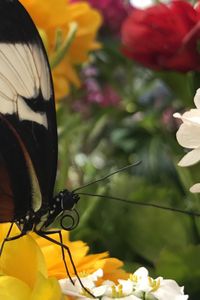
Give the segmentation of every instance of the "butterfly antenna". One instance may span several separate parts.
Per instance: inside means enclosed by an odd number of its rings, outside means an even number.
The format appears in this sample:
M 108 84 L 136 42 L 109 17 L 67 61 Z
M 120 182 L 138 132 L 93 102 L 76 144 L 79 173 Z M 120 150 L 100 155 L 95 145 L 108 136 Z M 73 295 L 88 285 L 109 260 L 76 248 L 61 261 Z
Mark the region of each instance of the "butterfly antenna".
M 89 186 L 99 182 L 103 181 L 112 176 L 113 176 L 113 175 L 128 169 L 132 167 L 137 166 L 142 162 L 140 161 L 138 161 L 134 163 L 121 168 L 103 177 L 88 183 L 77 188 L 72 191 L 72 193 L 78 192 L 77 191 Z
M 89 193 L 82 192 L 78 195 L 87 196 L 96 197 L 109 199 L 112 200 L 119 202 L 121 202 L 133 205 L 148 207 L 151 207 L 166 210 L 174 212 L 182 213 L 183 214 L 192 216 L 196 217 L 200 217 L 200 212 L 196 212 L 183 210 L 181 209 L 168 207 L 151 203 L 147 203 L 143 202 L 129 200 L 118 197 L 111 196 L 107 195 L 101 195 Z

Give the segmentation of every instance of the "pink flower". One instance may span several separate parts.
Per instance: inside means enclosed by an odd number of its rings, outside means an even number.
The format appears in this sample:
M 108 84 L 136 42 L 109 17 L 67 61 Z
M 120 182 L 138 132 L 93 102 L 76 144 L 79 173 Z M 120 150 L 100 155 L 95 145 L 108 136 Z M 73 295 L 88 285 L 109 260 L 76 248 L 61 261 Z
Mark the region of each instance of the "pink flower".
M 84 101 L 89 104 L 97 104 L 102 107 L 106 107 L 117 106 L 121 100 L 121 98 L 117 92 L 109 85 L 104 85 L 102 88 L 99 84 L 94 78 L 90 78 L 85 80 L 84 86 L 86 93 L 85 98 L 84 96 Z
M 97 9 L 102 15 L 104 19 L 104 28 L 109 30 L 111 33 L 118 34 L 120 33 L 121 26 L 123 22 L 127 17 L 130 12 L 132 11 L 132 6 L 127 2 L 129 1 L 121 0 L 90 0 L 86 1 L 89 2 L 92 7 Z M 76 2 L 81 0 L 71 0 L 71 2 Z
M 108 85 L 104 87 L 102 93 L 103 91 L 103 98 L 101 103 L 99 104 L 103 107 L 116 106 L 120 103 L 121 99 L 121 97 L 119 95 L 111 86 Z

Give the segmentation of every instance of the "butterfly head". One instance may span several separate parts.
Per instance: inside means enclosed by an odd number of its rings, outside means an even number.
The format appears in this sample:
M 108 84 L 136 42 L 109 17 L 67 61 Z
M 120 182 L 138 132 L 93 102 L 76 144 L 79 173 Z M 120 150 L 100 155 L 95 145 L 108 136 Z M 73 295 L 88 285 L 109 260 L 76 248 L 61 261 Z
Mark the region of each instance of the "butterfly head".
M 63 211 L 68 210 L 69 210 L 73 209 L 75 205 L 79 200 L 80 199 L 79 195 L 73 192 L 71 192 L 66 189 L 62 191 L 61 191 L 56 198 L 58 198 L 60 202 L 61 207 Z
M 60 229 L 61 228 L 65 230 L 71 230 L 75 228 L 78 224 L 79 220 L 79 216 L 75 208 L 76 203 L 79 201 L 80 197 L 79 195 L 72 191 L 71 193 L 69 190 L 65 189 L 66 190 L 61 191 L 55 199 L 57 199 L 58 205 L 59 208 L 60 206 L 60 213 L 58 216 L 57 220 L 59 220 Z M 57 214 L 59 213 L 57 210 Z
M 40 225 L 37 227 L 46 230 L 47 230 L 51 228 L 56 228 L 61 229 L 70 230 L 73 228 L 78 224 L 79 218 L 77 211 L 75 210 L 75 206 L 79 199 L 80 199 L 79 195 L 73 192 L 71 192 L 66 189 L 57 194 L 54 198 L 47 214 L 44 215 L 44 219 L 45 221 L 42 220 L 43 216 L 42 216 Z

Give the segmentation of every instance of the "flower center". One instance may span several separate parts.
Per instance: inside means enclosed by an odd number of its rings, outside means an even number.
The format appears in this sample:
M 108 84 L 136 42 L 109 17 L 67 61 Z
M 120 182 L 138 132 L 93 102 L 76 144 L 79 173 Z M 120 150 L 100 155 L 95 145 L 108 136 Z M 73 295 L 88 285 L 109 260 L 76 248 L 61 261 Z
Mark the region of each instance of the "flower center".
M 138 276 L 133 274 L 131 274 L 130 273 L 129 278 L 132 282 L 137 283 L 138 281 Z
M 148 278 L 150 287 L 151 285 L 152 290 L 150 291 L 154 291 L 153 292 L 157 290 L 158 290 L 158 289 L 160 286 L 160 279 L 154 280 L 153 278 L 149 277 Z
M 78 277 L 86 277 L 90 274 L 89 273 L 85 271 L 81 271 L 81 273 L 80 271 L 78 275 L 80 276 Z
M 114 284 L 112 287 L 112 298 L 120 298 L 126 296 L 123 291 L 123 286 L 120 284 L 116 286 Z

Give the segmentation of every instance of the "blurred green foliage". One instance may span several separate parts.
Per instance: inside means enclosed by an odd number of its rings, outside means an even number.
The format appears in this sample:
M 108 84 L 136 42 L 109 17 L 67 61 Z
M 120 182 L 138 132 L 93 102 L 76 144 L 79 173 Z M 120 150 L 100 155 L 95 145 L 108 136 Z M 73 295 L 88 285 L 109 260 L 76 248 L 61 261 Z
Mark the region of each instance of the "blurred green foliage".
M 141 164 L 97 184 L 92 185 L 80 191 L 95 194 L 116 196 L 136 201 L 156 204 L 183 209 L 189 211 L 200 211 L 199 197 L 190 193 L 188 189 L 192 184 L 200 179 L 198 166 L 184 169 L 177 167 L 178 160 L 184 155 L 184 151 L 178 144 L 175 137 L 178 125 L 172 116 L 173 112 L 183 110 L 187 105 L 193 108 L 192 93 L 185 93 L 182 99 L 183 91 L 180 87 L 172 88 L 178 80 L 186 91 L 191 84 L 191 75 L 185 76 L 173 73 L 173 86 L 170 82 L 171 74 L 156 74 L 146 69 L 141 68 L 125 58 L 120 53 L 118 42 L 104 40 L 104 48 L 91 58 L 91 64 L 84 67 L 96 69 L 95 79 L 101 90 L 108 84 L 117 92 L 121 100 L 117 103 L 105 106 L 91 101 L 86 101 L 86 91 L 83 78 L 83 88 L 79 91 L 74 91 L 71 96 L 60 104 L 57 112 L 59 140 L 59 162 L 56 188 L 61 189 L 65 187 L 72 189 L 101 177 L 128 164 L 141 160 Z M 126 270 L 132 272 L 139 266 L 146 266 L 151 272 L 151 276 L 160 276 L 175 279 L 180 285 L 184 285 L 192 300 L 197 299 L 200 294 L 200 218 L 175 212 L 117 202 L 107 198 L 83 196 L 77 206 L 80 216 L 80 224 L 71 234 L 71 239 L 81 239 L 89 243 L 92 252 L 109 251 L 111 255 L 124 261 Z M 78 110 L 73 107 L 78 100 L 80 105 Z

